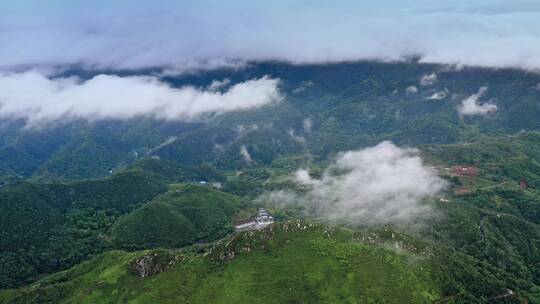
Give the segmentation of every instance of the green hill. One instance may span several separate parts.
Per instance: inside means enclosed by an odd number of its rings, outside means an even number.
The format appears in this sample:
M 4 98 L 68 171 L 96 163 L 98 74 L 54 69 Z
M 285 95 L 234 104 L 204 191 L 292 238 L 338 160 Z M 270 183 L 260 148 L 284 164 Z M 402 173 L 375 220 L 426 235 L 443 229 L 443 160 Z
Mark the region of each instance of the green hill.
M 144 203 L 149 201 L 159 194 L 167 191 L 169 182 L 179 182 L 198 181 L 204 178 L 211 180 L 218 180 L 222 178 L 214 169 L 208 166 L 194 168 L 154 159 L 139 162 L 127 169 L 104 179 L 88 180 L 69 183 L 49 183 L 27 182 L 0 190 L 0 246 L 2 250 L 0 254 L 0 287 L 11 287 L 20 285 L 36 279 L 42 274 L 64 269 L 112 247 L 107 236 L 112 225 L 121 215 L 135 210 Z M 231 208 L 223 207 L 218 214 L 229 214 Z M 210 213 L 215 210 L 204 209 Z M 226 198 L 220 201 L 228 202 Z
M 128 253 L 115 251 L 104 254 L 64 272 L 53 275 L 39 281 L 23 290 L 0 292 L 0 303 L 108 303 L 340 303 L 426 303 L 442 298 L 441 288 L 429 258 L 406 251 L 398 252 L 358 241 L 358 235 L 348 231 L 300 222 L 282 224 L 260 231 L 242 233 L 229 241 L 225 241 L 213 247 L 203 254 L 193 254 L 181 251 L 151 251 Z M 142 278 L 134 270 L 134 260 L 146 255 L 149 266 L 165 272 Z
M 171 161 L 154 158 L 146 158 L 139 161 L 127 168 L 128 171 L 142 171 L 148 174 L 151 174 L 170 183 L 177 182 L 190 182 L 197 181 L 218 182 L 222 182 L 226 179 L 221 173 L 211 166 L 207 164 L 202 164 L 198 166 L 188 166 L 179 164 Z
M 108 223 L 120 214 L 129 211 L 167 189 L 166 184 L 140 172 L 125 172 L 103 180 L 78 182 L 71 184 L 51 184 L 25 183 L 0 192 L 0 207 L 2 211 L 0 215 L 0 246 L 2 250 L 0 257 L 1 266 L 0 273 L 0 286 L 15 286 L 35 278 L 41 273 L 46 273 L 64 268 L 85 259 L 90 255 L 104 250 L 104 245 L 100 243 L 101 235 L 106 232 Z M 80 243 L 84 240 L 91 242 L 84 246 Z
M 247 205 L 239 198 L 227 193 L 216 190 L 209 186 L 190 184 L 172 187 L 169 191 L 157 197 L 150 202 L 145 204 L 136 210 L 120 218 L 114 226 L 112 232 L 113 242 L 120 247 L 126 248 L 177 247 L 181 247 L 197 241 L 208 241 L 217 239 L 232 231 L 232 217 L 238 210 Z

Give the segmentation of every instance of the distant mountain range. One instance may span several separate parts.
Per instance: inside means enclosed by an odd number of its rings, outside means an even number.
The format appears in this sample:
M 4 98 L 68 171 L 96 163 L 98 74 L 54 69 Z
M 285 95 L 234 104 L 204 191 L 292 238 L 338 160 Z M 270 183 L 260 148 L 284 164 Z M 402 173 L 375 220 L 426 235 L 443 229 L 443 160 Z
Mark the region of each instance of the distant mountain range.
M 237 168 L 246 164 L 240 149 L 248 152 L 254 163 L 269 164 L 278 158 L 306 152 L 317 158 L 324 158 L 337 152 L 375 144 L 386 138 L 402 145 L 462 142 L 485 134 L 509 134 L 540 129 L 539 87 L 540 75 L 518 70 L 499 70 L 472 68 L 454 68 L 446 66 L 406 63 L 381 63 L 365 62 L 319 65 L 295 65 L 276 63 L 255 63 L 244 69 L 234 70 L 226 69 L 175 76 L 163 76 L 163 80 L 177 87 L 187 86 L 207 87 L 215 80 L 229 79 L 231 84 L 267 75 L 280 79 L 280 91 L 285 98 L 281 102 L 253 110 L 224 114 L 188 122 L 159 121 L 149 118 L 143 119 L 87 122 L 83 121 L 58 122 L 45 128 L 27 129 L 22 121 L 4 121 L 0 130 L 0 159 L 4 165 L 0 168 L 3 183 L 9 183 L 28 178 L 41 178 L 66 180 L 103 177 L 145 156 L 156 156 L 184 164 L 212 163 L 219 168 Z M 477 103 L 493 103 L 498 110 L 483 115 L 459 116 L 458 108 L 466 98 L 477 93 L 483 86 L 487 90 Z M 65 74 L 89 77 L 95 74 L 76 70 Z

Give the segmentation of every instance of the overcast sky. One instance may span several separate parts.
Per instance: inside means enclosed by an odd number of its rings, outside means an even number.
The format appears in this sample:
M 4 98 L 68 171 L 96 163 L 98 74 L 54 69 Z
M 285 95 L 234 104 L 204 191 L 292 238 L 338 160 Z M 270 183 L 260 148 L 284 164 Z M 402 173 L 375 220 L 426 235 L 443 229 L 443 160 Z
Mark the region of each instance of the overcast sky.
M 165 67 L 180 71 L 186 68 L 235 64 L 248 60 L 276 59 L 297 62 L 321 62 L 366 59 L 397 60 L 404 56 L 421 55 L 424 62 L 452 63 L 501 67 L 540 68 L 540 1 L 511 0 L 437 0 L 321 1 L 312 0 L 234 1 L 106 1 L 18 0 L 0 2 L 0 69 L 43 66 L 81 64 L 88 68 L 126 68 Z
M 371 59 L 393 61 L 419 55 L 423 62 L 533 69 L 540 69 L 540 1 L 507 0 L 404 0 L 348 1 L 294 0 L 250 1 L 240 0 L 201 1 L 73 0 L 19 0 L 0 2 L 0 118 L 25 118 L 33 126 L 63 119 L 133 118 L 143 114 L 162 119 L 192 119 L 209 112 L 222 112 L 257 108 L 280 100 L 279 79 L 261 78 L 235 84 L 216 78 L 215 86 L 173 88 L 156 77 L 117 76 L 117 70 L 125 69 L 161 68 L 168 73 L 181 73 L 186 70 L 227 66 L 241 66 L 246 62 L 258 60 L 281 60 L 296 63 L 319 63 Z M 481 92 L 471 97 L 458 109 L 462 115 L 486 115 L 497 110 L 497 105 L 479 101 Z M 54 72 L 72 66 L 93 69 L 106 69 L 107 73 L 85 80 L 74 77 L 58 78 Z M 428 86 L 437 80 L 436 74 L 424 76 L 421 86 Z

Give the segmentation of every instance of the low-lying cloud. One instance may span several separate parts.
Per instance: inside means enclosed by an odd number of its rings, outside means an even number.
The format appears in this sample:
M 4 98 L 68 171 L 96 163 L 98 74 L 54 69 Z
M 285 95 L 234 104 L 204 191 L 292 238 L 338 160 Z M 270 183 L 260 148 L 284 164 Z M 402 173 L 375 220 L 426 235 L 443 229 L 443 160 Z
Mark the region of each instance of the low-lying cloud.
M 313 125 L 313 121 L 309 118 L 305 118 L 302 123 L 304 132 L 306 132 L 308 133 L 312 131 Z
M 304 145 L 306 144 L 306 140 L 303 136 L 296 134 L 296 132 L 292 129 L 288 131 L 289 136 L 295 141 L 300 144 Z
M 486 95 L 487 91 L 487 87 L 481 87 L 478 92 L 464 99 L 458 109 L 459 114 L 464 116 L 481 115 L 486 115 L 497 111 L 498 109 L 497 105 L 489 102 L 481 103 L 480 99 Z
M 363 225 L 386 224 L 406 224 L 418 219 L 426 218 L 432 215 L 432 210 L 430 206 L 423 203 L 423 200 L 437 195 L 446 185 L 446 181 L 439 177 L 434 169 L 424 165 L 416 149 L 400 148 L 390 142 L 386 141 L 374 147 L 343 153 L 323 172 L 320 178 L 311 177 L 307 170 L 300 170 L 295 173 L 294 182 L 304 190 L 297 192 L 280 190 L 265 194 L 262 199 L 268 200 L 275 204 L 283 206 L 296 206 L 304 208 L 309 215 L 327 218 L 333 221 Z
M 432 85 L 436 82 L 438 78 L 437 74 L 433 73 L 430 74 L 426 75 L 424 75 L 420 80 L 420 84 L 423 86 L 428 86 Z
M 60 1 L 20 0 L 0 2 L 0 69 L 15 67 L 81 65 L 86 68 L 111 69 L 137 69 L 149 67 L 164 67 L 174 72 L 200 67 L 241 66 L 245 61 L 262 60 L 283 60 L 299 63 L 310 63 L 369 59 L 398 60 L 412 56 L 421 56 L 421 62 L 428 62 L 501 67 L 540 68 L 540 13 L 540 2 L 533 0 L 444 0 L 322 1 L 277 0 L 273 1 L 180 1 L 166 0 L 149 2 L 120 0 L 114 1 Z
M 245 162 L 248 163 L 248 164 L 253 162 L 251 155 L 247 149 L 248 148 L 244 145 L 243 144 L 240 148 L 240 152 L 239 152 Z
M 412 86 L 407 87 L 405 91 L 408 94 L 414 94 L 418 92 L 418 88 L 416 86 L 412 85 Z
M 448 89 L 446 89 L 442 91 L 438 91 L 434 93 L 430 96 L 429 95 L 428 100 L 441 100 L 446 98 L 447 96 L 448 98 L 449 93 Z
M 50 79 L 36 72 L 0 74 L 0 118 L 25 118 L 31 126 L 55 121 L 61 119 L 83 119 L 87 120 L 108 119 L 128 119 L 140 116 L 149 115 L 158 119 L 171 120 L 184 120 L 195 119 L 206 113 L 218 113 L 255 108 L 280 100 L 281 96 L 278 88 L 279 80 L 265 77 L 231 85 L 225 92 L 217 91 L 216 87 L 222 87 L 223 83 L 213 85 L 207 90 L 190 86 L 174 88 L 154 77 L 148 76 L 134 76 L 124 77 L 102 74 L 85 81 L 74 77 Z

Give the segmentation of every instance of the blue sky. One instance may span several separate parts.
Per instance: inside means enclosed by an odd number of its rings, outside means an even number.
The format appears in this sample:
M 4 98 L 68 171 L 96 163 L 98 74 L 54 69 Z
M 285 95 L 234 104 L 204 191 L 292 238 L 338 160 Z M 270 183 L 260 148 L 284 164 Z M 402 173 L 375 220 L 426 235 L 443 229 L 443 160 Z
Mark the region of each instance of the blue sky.
M 500 67 L 540 68 L 540 1 L 421 0 L 343 1 L 158 1 L 34 1 L 21 0 L 0 2 L 0 70 L 80 64 L 87 68 L 134 69 L 149 67 L 163 67 L 176 71 L 200 67 L 208 68 L 241 63 L 245 61 L 278 59 L 297 63 L 314 62 L 329 62 L 364 59 L 399 60 L 405 56 L 420 55 L 423 62 L 430 62 Z

